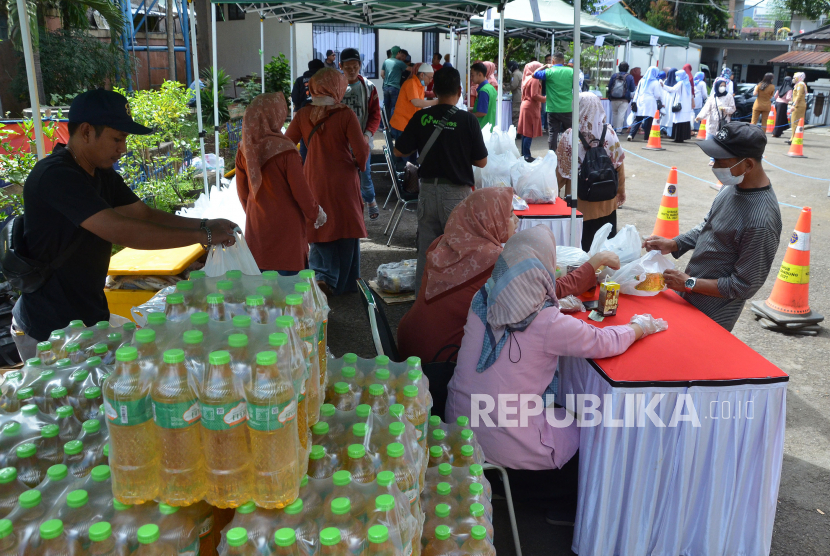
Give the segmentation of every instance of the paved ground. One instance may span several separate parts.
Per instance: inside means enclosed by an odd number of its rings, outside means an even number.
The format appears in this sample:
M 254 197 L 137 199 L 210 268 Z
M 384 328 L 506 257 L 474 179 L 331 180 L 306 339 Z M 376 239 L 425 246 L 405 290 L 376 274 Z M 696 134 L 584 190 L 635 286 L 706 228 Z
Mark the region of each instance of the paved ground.
M 784 463 L 772 547 L 772 555 L 830 555 L 830 371 L 830 333 L 826 329 L 817 337 L 789 337 L 760 328 L 747 308 L 732 333 L 790 375 Z M 830 159 L 830 131 L 820 128 L 805 132 L 805 159 L 789 159 L 784 139 L 770 139 L 765 167 L 782 207 L 783 230 L 779 249 L 770 278 L 754 299 L 767 299 L 802 206 L 812 206 L 811 308 L 830 317 L 830 200 L 827 196 L 830 179 L 826 162 Z M 682 173 L 679 178 L 680 229 L 686 232 L 705 216 L 716 192 L 707 185 L 715 181 L 705 157 L 694 143 L 678 144 L 664 142 L 665 152 L 644 151 L 642 142 L 626 143 L 627 202 L 618 213 L 619 226 L 634 223 L 641 234 L 649 234 L 654 224 L 669 166 L 676 165 Z M 362 276 L 374 277 L 378 264 L 415 257 L 415 215 L 405 214 L 389 248 L 383 231 L 390 217 L 391 205 L 377 220 L 368 224 L 370 238 L 362 242 Z M 356 294 L 331 300 L 330 348 L 336 356 L 351 350 L 365 357 L 374 356 L 367 320 Z M 516 501 L 524 554 L 570 555 L 571 530 L 545 525 L 542 508 Z M 496 502 L 496 546 L 501 555 L 514 553 L 504 502 Z M 386 311 L 394 330 L 409 305 L 386 306 Z M 389 189 L 389 176 L 376 176 L 378 198 L 384 200 Z M 533 155 L 542 156 L 547 144 L 539 138 L 534 143 Z M 825 178 L 824 182 L 800 177 L 792 173 Z M 688 259 L 688 255 L 679 261 L 682 267 Z

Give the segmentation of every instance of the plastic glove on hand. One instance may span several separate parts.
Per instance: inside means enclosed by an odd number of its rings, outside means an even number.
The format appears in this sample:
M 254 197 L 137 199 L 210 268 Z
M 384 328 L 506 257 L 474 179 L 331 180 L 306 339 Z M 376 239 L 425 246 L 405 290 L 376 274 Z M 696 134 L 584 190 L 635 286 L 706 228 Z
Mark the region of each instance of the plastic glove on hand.
M 371 152 L 372 149 L 373 151 L 374 145 L 374 137 L 372 133 L 366 132 L 365 134 L 364 132 L 364 137 Z
M 630 324 L 637 324 L 643 331 L 643 337 L 659 332 L 667 330 L 668 326 L 667 322 L 664 319 L 656 318 L 649 314 L 635 315 L 630 318 Z
M 315 229 L 319 229 L 322 226 L 327 222 L 327 216 L 322 207 L 319 207 L 318 214 L 317 218 L 314 225 Z

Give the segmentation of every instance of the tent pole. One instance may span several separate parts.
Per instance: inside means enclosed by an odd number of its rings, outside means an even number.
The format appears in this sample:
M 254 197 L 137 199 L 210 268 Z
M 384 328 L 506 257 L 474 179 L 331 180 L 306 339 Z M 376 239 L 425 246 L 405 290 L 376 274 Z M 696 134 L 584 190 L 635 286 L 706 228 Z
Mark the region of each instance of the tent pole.
M 471 19 L 468 19 L 467 32 L 467 59 L 466 72 L 467 81 L 466 86 L 467 86 L 466 90 L 468 101 L 469 108 L 472 108 L 472 97 L 470 87 L 471 86 L 470 79 L 471 55 Z
M 290 28 L 290 35 L 289 39 L 290 45 L 289 63 L 290 67 L 290 82 L 293 88 L 293 84 L 295 80 L 295 29 L 293 21 L 289 22 Z
M 219 145 L 220 141 L 219 120 L 219 112 L 218 101 L 219 97 L 218 84 L 218 52 L 216 28 L 216 13 L 215 6 L 208 4 L 211 14 L 212 44 L 213 85 L 214 130 L 216 165 L 216 186 L 218 191 L 221 185 L 221 174 L 219 162 Z
M 555 32 L 553 29 L 551 32 L 551 48 L 550 52 L 551 56 L 552 57 L 555 51 Z
M 497 129 L 502 130 L 503 114 L 502 100 L 503 96 L 504 68 L 504 5 L 500 5 L 499 10 L 499 49 L 498 72 L 497 119 Z
M 45 149 L 43 139 L 42 120 L 40 110 L 40 103 L 35 75 L 33 56 L 33 50 L 30 31 L 29 16 L 27 8 L 26 0 L 17 0 L 17 5 L 21 38 L 24 54 L 24 58 L 27 76 L 27 81 L 32 112 L 32 117 L 37 158 L 39 161 L 45 157 Z
M 193 80 L 195 85 L 196 109 L 200 153 L 202 164 L 202 176 L 205 195 L 209 195 L 209 189 L 205 156 L 205 133 L 203 125 L 201 98 L 201 82 L 199 78 L 199 68 L 196 29 L 196 18 L 193 5 L 192 0 L 187 0 L 188 5 L 190 30 L 191 38 L 190 42 L 192 50 L 193 64 L 192 62 Z
M 580 19 L 581 15 L 581 0 L 574 0 L 574 36 L 573 58 L 574 62 L 573 71 L 573 93 L 572 116 L 572 130 L 579 130 L 579 96 L 581 91 L 579 84 L 581 41 Z M 571 179 L 570 193 L 572 198 L 570 233 L 571 246 L 577 247 L 581 245 L 581 238 L 577 238 L 576 229 L 576 190 L 575 185 L 578 180 L 579 161 L 578 154 L 579 141 L 578 134 L 572 131 L 571 138 L 572 142 Z
M 264 95 L 265 91 L 265 75 L 264 48 L 264 17 L 263 12 L 260 12 L 260 57 L 261 75 L 260 73 L 261 81 L 261 91 Z M 264 7 L 261 3 L 260 6 L 262 8 Z

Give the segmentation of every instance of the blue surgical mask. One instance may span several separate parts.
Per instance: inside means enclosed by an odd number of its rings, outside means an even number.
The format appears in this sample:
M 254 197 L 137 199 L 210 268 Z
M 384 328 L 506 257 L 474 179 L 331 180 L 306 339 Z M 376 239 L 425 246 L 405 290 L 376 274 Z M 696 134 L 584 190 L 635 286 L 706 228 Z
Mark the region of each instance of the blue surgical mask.
M 420 80 L 420 82 L 422 86 L 426 86 L 424 80 Z
M 734 176 L 730 170 L 747 159 L 744 158 L 730 168 L 712 168 L 713 172 L 718 180 L 724 185 L 737 185 L 743 182 L 744 174 Z

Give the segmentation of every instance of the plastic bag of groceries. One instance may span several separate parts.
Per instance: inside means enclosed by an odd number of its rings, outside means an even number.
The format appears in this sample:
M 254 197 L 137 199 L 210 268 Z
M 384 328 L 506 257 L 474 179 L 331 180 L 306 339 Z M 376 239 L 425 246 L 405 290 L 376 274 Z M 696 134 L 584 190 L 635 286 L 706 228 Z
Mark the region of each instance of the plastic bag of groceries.
M 588 254 L 578 247 L 556 245 L 556 278 L 566 275 L 568 267 L 577 267 L 582 265 L 587 262 L 590 258 Z
M 511 168 L 514 163 L 516 158 L 510 153 L 494 155 L 488 155 L 486 166 L 481 171 L 481 187 L 511 187 Z
M 494 129 L 490 135 L 485 141 L 489 156 L 504 154 L 510 154 L 514 160 L 520 157 L 520 153 L 516 145 L 516 128 L 512 124 L 506 132 L 499 129 Z
M 592 256 L 603 251 L 610 251 L 618 255 L 622 265 L 633 261 L 640 257 L 642 243 L 635 226 L 631 224 L 625 226 L 616 233 L 615 237 L 608 239 L 611 229 L 611 223 L 602 226 L 596 233 L 589 251 L 589 255 Z
M 625 265 L 610 276 L 610 281 L 619 283 L 621 293 L 638 296 L 653 296 L 666 289 L 665 281 L 662 275 L 665 270 L 674 269 L 674 263 L 658 251 L 651 251 L 642 257 Z
M 513 194 L 512 207 L 514 211 L 524 211 L 529 209 L 527 202 L 517 195 Z
M 513 183 L 517 194 L 530 203 L 555 203 L 558 189 L 557 185 L 556 176 L 557 159 L 554 151 L 548 151 L 547 155 L 537 165 L 538 159 L 534 161 L 533 166 L 528 172 L 520 176 L 517 183 Z
M 214 277 L 223 275 L 230 270 L 241 270 L 245 275 L 253 276 L 261 274 L 259 270 L 258 266 L 245 241 L 241 230 L 237 229 L 235 236 L 236 240 L 235 244 L 231 246 L 213 245 L 210 249 L 205 265 L 203 269 L 209 277 Z
M 572 295 L 559 299 L 560 306 L 559 308 L 561 312 L 566 313 L 585 312 L 586 310 L 583 304 L 580 299 Z
M 414 291 L 417 259 L 410 259 L 398 262 L 383 264 L 378 267 L 377 272 L 377 282 L 379 287 L 384 291 L 390 293 L 397 293 Z
M 533 162 L 529 162 L 522 157 L 519 157 L 511 167 L 511 183 L 515 186 L 518 184 L 520 177 L 531 171 L 536 166 L 541 165 L 543 158 L 536 158 Z
M 238 196 L 236 185 L 236 176 L 230 182 L 230 186 L 218 188 L 214 184 L 210 189 L 209 195 L 201 194 L 190 208 L 184 207 L 175 214 L 191 218 L 206 219 L 224 218 L 236 223 L 244 235 L 246 216 Z

